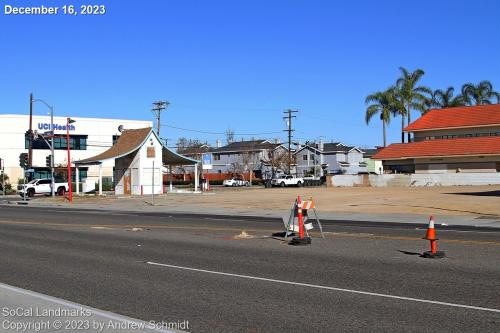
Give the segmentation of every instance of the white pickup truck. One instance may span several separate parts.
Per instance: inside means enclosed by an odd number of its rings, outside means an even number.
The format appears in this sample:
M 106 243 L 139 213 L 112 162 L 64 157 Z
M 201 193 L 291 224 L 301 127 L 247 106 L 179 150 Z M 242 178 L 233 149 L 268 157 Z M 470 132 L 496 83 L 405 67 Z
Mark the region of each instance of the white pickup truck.
M 26 195 L 29 197 L 33 197 L 35 195 L 41 194 L 46 195 L 51 194 L 51 179 L 35 179 L 26 184 L 18 184 L 17 191 L 20 196 L 23 197 Z M 57 195 L 64 195 L 69 189 L 68 183 L 60 183 L 56 182 L 54 187 L 56 191 Z
M 296 177 L 292 175 L 281 175 L 276 178 L 271 179 L 271 186 L 279 186 L 283 187 L 288 186 L 295 186 L 300 187 L 304 185 L 304 179 L 302 178 Z

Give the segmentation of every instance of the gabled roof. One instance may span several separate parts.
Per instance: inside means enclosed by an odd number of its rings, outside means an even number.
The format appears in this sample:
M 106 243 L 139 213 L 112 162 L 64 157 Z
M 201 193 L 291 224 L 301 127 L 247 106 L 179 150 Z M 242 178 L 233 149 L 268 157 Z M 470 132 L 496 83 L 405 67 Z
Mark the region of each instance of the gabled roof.
M 359 149 L 353 146 L 347 146 L 339 142 L 334 142 L 336 143 L 325 143 L 324 146 L 323 153 L 334 152 L 349 152 L 355 149 L 359 150 Z
M 109 159 L 118 158 L 127 155 L 136 150 L 142 145 L 149 135 L 152 130 L 151 126 L 146 128 L 136 129 L 129 129 L 123 130 L 116 143 L 107 150 L 102 153 L 92 157 L 75 162 L 77 164 L 87 164 L 100 162 L 100 161 Z
M 383 148 L 372 148 L 368 149 L 363 149 L 363 156 L 367 158 L 371 158 L 372 157 L 382 149 Z
M 403 144 L 392 144 L 381 150 L 373 156 L 373 159 L 382 160 L 392 160 L 412 158 L 440 157 L 463 156 L 473 156 L 496 155 L 500 155 L 500 136 L 490 136 L 486 137 L 465 138 L 430 140 Z
M 335 153 L 340 152 L 347 153 L 353 150 L 359 150 L 357 151 L 362 152 L 359 148 L 352 146 L 346 146 L 341 143 L 337 142 L 333 143 L 325 143 L 323 146 L 324 149 L 322 151 L 318 149 L 317 144 L 316 146 L 308 145 L 303 146 L 301 149 L 297 150 L 294 154 L 296 154 L 305 149 L 312 150 L 310 151 L 315 151 L 318 153 L 326 154 L 329 153 Z
M 275 149 L 282 144 L 278 144 L 272 143 L 266 140 L 252 140 L 248 141 L 233 142 L 223 147 L 215 148 L 210 149 L 210 152 L 215 153 L 232 152 L 251 151 L 260 150 Z
M 465 106 L 441 109 L 433 109 L 409 125 L 403 131 L 408 132 L 437 129 L 459 128 L 493 126 L 500 126 L 500 104 L 493 104 L 491 105 Z
M 75 162 L 75 164 L 81 165 L 88 164 L 96 164 L 100 163 L 104 160 L 120 158 L 140 149 L 151 133 L 161 142 L 161 141 L 151 127 L 147 127 L 147 128 L 123 130 L 123 131 L 116 143 L 107 150 L 102 153 L 92 157 Z M 162 159 L 164 164 L 167 165 L 191 164 L 198 163 L 198 161 L 181 155 L 174 152 L 169 149 L 162 144 Z

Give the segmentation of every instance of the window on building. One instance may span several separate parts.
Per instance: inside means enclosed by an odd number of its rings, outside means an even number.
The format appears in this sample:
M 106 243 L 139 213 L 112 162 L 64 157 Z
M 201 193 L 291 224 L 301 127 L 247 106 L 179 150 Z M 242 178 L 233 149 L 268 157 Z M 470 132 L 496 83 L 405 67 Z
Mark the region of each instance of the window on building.
M 87 135 L 70 135 L 70 150 L 87 150 Z M 63 150 L 67 149 L 66 136 L 55 136 L 54 139 L 54 150 Z M 40 150 L 48 150 L 50 149 L 49 145 L 45 141 L 45 140 L 41 138 L 33 139 L 33 149 Z M 25 144 L 25 148 L 28 149 L 29 147 L 29 141 L 26 137 Z
M 220 160 L 220 154 L 213 154 L 213 159 L 216 160 Z
M 308 156 L 309 155 L 306 154 L 302 155 L 302 157 L 303 161 L 307 161 L 308 160 Z
M 34 175 L 34 179 L 47 179 L 50 183 L 51 173 L 50 168 L 35 168 Z M 55 170 L 54 178 L 56 182 L 66 182 L 66 174 L 67 176 L 66 170 Z M 88 168 L 79 168 L 79 178 L 80 182 L 84 182 L 87 177 Z M 75 168 L 72 168 L 72 181 L 75 182 L 76 180 L 76 172 Z
M 310 160 L 313 161 L 315 160 L 315 155 L 314 154 L 310 154 Z
M 112 144 L 114 145 L 117 141 L 119 139 L 120 135 L 113 135 L 112 138 Z

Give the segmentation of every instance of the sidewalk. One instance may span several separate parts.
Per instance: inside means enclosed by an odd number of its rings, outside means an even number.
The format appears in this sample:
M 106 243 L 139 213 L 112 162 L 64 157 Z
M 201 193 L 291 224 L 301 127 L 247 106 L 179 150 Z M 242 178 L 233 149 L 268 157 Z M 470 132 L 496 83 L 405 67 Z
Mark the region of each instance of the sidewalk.
M 157 323 L 153 324 L 135 319 L 104 311 L 23 289 L 0 283 L 0 304 L 1 308 L 0 317 L 0 331 L 5 332 L 108 332 L 136 333 L 141 332 L 182 332 L 161 328 L 168 323 Z

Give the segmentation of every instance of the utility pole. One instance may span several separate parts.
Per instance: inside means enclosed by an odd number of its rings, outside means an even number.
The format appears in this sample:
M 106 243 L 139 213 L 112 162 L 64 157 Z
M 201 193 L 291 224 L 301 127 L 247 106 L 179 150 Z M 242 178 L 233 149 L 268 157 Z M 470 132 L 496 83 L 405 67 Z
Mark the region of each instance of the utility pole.
M 29 123 L 29 132 L 28 136 L 29 143 L 28 162 L 28 168 L 30 168 L 31 170 L 32 165 L 33 145 L 33 135 L 32 124 L 33 104 L 33 95 L 34 94 L 30 93 L 30 104 Z
M 298 113 L 298 110 L 295 110 L 289 109 L 283 112 L 286 116 L 282 119 L 286 120 L 288 128 L 283 131 L 288 132 L 288 174 L 291 174 L 291 155 L 292 157 L 291 150 L 291 146 L 292 132 L 294 131 L 292 128 L 292 119 L 297 117 L 292 115 L 294 114 L 292 113 Z
M 160 134 L 160 128 L 161 112 L 166 109 L 169 105 L 170 103 L 167 101 L 155 101 L 157 102 L 153 102 L 153 107 L 152 112 L 155 116 L 157 121 L 157 131 L 158 137 Z
M 0 158 L 0 167 L 2 175 L 2 195 L 5 196 L 5 170 L 4 166 L 5 160 L 4 160 Z

